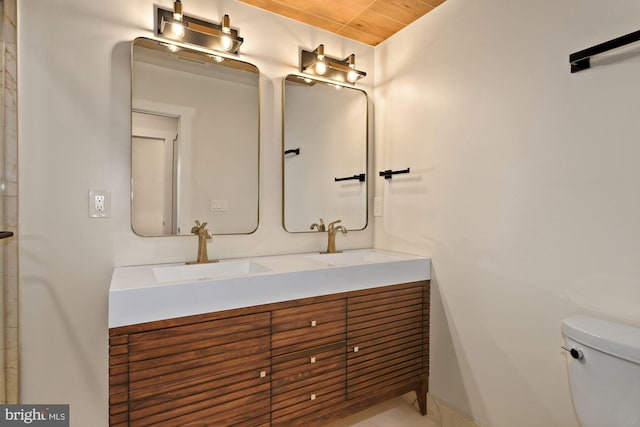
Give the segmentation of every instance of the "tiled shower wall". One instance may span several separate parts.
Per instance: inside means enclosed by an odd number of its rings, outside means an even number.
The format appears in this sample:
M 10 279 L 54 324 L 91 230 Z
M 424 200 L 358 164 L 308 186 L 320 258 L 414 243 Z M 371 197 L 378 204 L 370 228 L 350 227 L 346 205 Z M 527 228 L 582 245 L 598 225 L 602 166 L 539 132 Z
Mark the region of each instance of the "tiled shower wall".
M 18 403 L 18 286 L 18 243 L 17 239 L 18 225 L 18 171 L 17 114 L 17 81 L 16 0 L 0 0 L 2 15 L 0 38 L 2 69 L 0 83 L 1 98 L 0 112 L 0 229 L 4 231 L 12 231 L 14 236 L 0 241 L 0 262 L 2 291 L 0 295 L 1 301 L 0 319 L 2 332 L 0 342 L 0 368 L 4 377 L 4 387 L 0 387 L 0 403 Z

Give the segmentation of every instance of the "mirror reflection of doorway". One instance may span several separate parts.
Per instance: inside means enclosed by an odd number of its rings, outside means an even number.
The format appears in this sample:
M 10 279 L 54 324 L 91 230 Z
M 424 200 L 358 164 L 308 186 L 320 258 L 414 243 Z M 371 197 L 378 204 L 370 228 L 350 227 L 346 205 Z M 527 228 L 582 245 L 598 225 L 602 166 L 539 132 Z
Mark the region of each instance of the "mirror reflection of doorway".
M 179 124 L 180 118 L 138 111 L 132 113 L 132 225 L 135 231 L 144 235 L 165 235 L 176 234 L 178 221 L 176 209 L 177 189 L 177 163 Z

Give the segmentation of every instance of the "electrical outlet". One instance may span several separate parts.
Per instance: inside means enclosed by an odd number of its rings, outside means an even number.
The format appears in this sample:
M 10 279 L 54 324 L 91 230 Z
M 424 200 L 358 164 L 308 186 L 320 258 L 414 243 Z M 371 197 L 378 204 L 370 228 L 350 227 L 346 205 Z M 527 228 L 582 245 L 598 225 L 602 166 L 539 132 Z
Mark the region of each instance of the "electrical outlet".
M 105 211 L 105 196 L 103 195 L 95 195 L 95 209 L 96 211 L 101 213 Z
M 111 217 L 111 195 L 110 190 L 101 190 L 91 189 L 89 192 L 89 217 L 94 218 L 102 218 Z

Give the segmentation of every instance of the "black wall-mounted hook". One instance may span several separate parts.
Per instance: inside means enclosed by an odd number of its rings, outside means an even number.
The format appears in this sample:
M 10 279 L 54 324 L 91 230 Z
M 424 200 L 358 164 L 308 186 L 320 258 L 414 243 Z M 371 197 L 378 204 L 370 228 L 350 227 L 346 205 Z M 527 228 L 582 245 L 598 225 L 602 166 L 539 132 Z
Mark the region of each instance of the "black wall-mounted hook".
M 357 180 L 360 182 L 365 182 L 365 176 L 367 176 L 363 173 L 359 174 L 357 174 L 350 177 L 337 178 L 334 178 L 334 181 L 338 182 L 339 181 L 353 180 Z
M 400 174 L 406 174 L 410 173 L 410 168 L 407 168 L 403 170 L 398 170 L 394 171 L 390 170 L 380 171 L 378 176 L 382 176 L 386 179 L 391 179 L 393 175 Z
M 297 149 L 289 149 L 284 151 L 284 155 L 291 154 L 299 155 L 300 153 L 300 148 L 295 148 Z

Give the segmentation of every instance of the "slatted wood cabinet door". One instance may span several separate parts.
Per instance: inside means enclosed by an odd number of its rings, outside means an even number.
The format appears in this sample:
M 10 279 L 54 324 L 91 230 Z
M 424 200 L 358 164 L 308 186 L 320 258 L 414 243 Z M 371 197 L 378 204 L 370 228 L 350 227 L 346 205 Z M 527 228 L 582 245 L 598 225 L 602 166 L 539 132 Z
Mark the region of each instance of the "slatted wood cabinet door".
M 422 413 L 426 413 L 426 381 L 428 374 L 428 345 L 424 341 L 429 339 L 424 330 L 428 327 L 428 312 L 425 308 L 424 295 L 428 289 L 426 282 L 415 282 L 392 287 L 362 291 L 347 300 L 347 398 L 354 399 L 365 398 L 373 393 L 382 394 L 405 388 L 416 390 Z
M 128 426 L 183 426 L 187 425 L 230 426 L 234 425 L 251 426 L 268 426 L 270 422 L 270 312 L 265 312 L 134 333 L 128 336 Z

